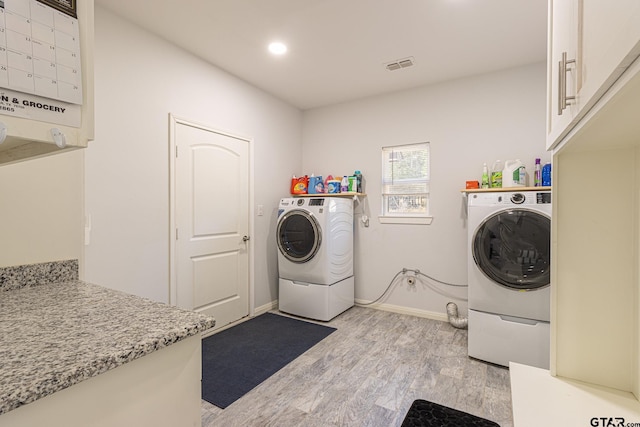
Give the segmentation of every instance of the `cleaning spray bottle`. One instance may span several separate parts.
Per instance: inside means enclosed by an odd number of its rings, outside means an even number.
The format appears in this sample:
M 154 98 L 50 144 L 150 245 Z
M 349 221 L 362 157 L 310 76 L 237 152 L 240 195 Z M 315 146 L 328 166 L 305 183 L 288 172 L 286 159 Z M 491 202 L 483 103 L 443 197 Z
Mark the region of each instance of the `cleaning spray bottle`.
M 489 175 L 488 168 L 486 163 L 484 163 L 483 166 L 482 178 L 481 183 L 481 188 L 489 188 Z
M 502 164 L 500 160 L 496 160 L 493 165 L 491 173 L 491 177 L 490 186 L 493 188 L 501 188 L 502 186 Z

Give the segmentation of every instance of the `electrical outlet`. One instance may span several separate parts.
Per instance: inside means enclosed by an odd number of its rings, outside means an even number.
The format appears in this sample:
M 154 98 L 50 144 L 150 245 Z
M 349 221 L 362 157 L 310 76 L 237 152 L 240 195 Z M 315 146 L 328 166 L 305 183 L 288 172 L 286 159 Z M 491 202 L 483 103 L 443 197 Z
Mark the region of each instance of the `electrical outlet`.
M 264 205 L 257 205 L 257 216 L 263 216 L 264 214 Z

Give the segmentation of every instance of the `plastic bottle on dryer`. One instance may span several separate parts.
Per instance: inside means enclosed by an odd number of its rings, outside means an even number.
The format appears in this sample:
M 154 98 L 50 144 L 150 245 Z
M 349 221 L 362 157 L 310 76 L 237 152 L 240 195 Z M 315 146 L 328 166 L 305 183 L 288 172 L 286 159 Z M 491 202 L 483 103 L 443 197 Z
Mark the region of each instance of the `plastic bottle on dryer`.
M 535 160 L 534 179 L 534 186 L 537 187 L 542 185 L 542 176 L 541 169 L 540 158 L 536 158 Z
M 552 167 L 551 163 L 546 163 L 542 168 L 542 186 L 550 186 L 552 185 L 551 181 L 552 177 L 552 173 L 551 169 Z
M 500 160 L 496 160 L 493 165 L 491 172 L 490 183 L 491 188 L 502 188 L 502 174 L 503 170 L 502 168 L 502 164 Z
M 355 170 L 354 175 L 356 177 L 357 181 L 357 191 L 358 193 L 362 193 L 363 192 L 362 185 L 363 184 L 362 181 L 363 179 L 362 174 L 360 170 Z
M 525 186 L 526 180 L 526 171 L 525 167 L 519 159 L 514 160 L 510 160 L 506 161 L 502 174 L 502 187 L 521 187 Z
M 488 167 L 486 163 L 483 164 L 483 169 L 481 181 L 481 188 L 489 188 L 489 176 Z
M 340 188 L 340 192 L 348 192 L 349 190 L 349 183 L 348 178 L 347 176 L 343 176 L 341 181 Z
M 309 178 L 308 191 L 309 194 L 319 194 L 324 193 L 324 182 L 321 175 L 316 177 L 313 173 Z

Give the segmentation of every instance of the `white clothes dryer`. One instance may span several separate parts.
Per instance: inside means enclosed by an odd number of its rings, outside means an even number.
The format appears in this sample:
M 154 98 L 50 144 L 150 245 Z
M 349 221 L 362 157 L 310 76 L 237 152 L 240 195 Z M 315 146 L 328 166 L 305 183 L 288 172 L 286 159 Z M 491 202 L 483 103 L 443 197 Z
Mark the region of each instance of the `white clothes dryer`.
M 544 368 L 549 368 L 550 330 L 550 268 L 551 192 L 541 191 L 470 193 L 468 197 L 468 275 L 469 293 L 468 297 L 469 315 L 468 350 L 469 356 L 505 366 L 511 361 Z
M 284 312 L 314 319 L 327 321 L 354 305 L 353 250 L 353 202 L 351 198 L 328 197 L 281 198 L 279 207 L 276 231 L 278 254 L 279 288 L 279 309 Z

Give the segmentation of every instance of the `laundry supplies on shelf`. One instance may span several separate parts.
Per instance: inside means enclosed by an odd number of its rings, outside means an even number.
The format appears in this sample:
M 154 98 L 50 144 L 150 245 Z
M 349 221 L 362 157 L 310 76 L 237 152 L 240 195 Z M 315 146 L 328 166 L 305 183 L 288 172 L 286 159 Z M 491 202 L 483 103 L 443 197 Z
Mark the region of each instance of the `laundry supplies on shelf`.
M 551 167 L 552 167 L 551 163 L 546 163 L 542 168 L 542 186 L 550 186 L 552 185 L 551 172 Z
M 360 170 L 355 170 L 354 175 L 357 181 L 357 188 L 355 191 L 359 193 L 362 193 L 364 184 L 363 183 L 363 176 Z
M 333 194 L 340 193 L 340 189 L 341 181 L 339 180 L 329 180 L 327 183 L 326 189 L 326 193 L 329 194 Z
M 308 190 L 308 194 L 323 194 L 325 191 L 325 187 L 324 183 L 323 178 L 322 176 L 317 176 L 317 177 L 313 174 L 309 177 Z
M 510 160 L 506 161 L 502 174 L 502 187 L 508 188 L 509 187 L 524 187 L 526 184 L 526 171 L 525 167 L 522 162 L 518 159 L 514 160 Z
M 313 172 L 310 176 L 306 175 L 298 177 L 294 174 L 291 181 L 290 194 L 296 196 L 348 193 L 350 195 L 358 195 L 362 194 L 363 184 L 363 180 L 362 173 L 357 169 L 353 175 L 336 175 L 335 177 L 329 173 L 324 180 L 322 175 L 316 176 Z
M 306 175 L 299 177 L 294 176 L 292 177 L 290 193 L 295 195 L 296 194 L 307 194 L 308 190 L 308 176 Z
M 484 162 L 483 167 L 481 182 L 481 188 L 489 188 L 489 176 L 488 167 L 486 163 L 485 164 Z
M 349 180 L 347 176 L 346 175 L 342 177 L 342 178 L 340 186 L 340 192 L 348 192 L 349 190 Z
M 536 158 L 535 160 L 534 179 L 534 186 L 537 187 L 542 185 L 542 174 L 540 162 L 540 158 Z
M 502 164 L 500 160 L 496 160 L 493 165 L 491 172 L 490 183 L 491 188 L 502 188 Z

